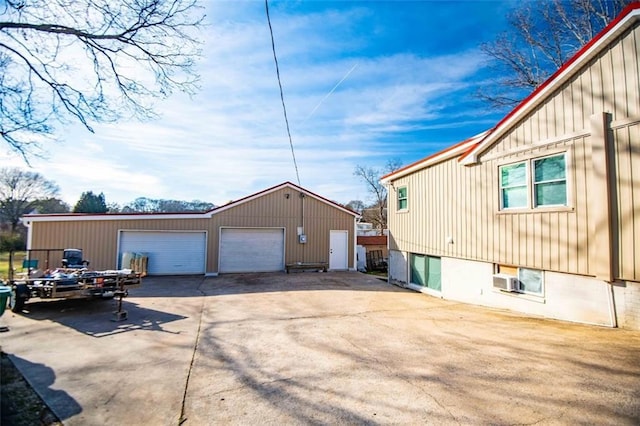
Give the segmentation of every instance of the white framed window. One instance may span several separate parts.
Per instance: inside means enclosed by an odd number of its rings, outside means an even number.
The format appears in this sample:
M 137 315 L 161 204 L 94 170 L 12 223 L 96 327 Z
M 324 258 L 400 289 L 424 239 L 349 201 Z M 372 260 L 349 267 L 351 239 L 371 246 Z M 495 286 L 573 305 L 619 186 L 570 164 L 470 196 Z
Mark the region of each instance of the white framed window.
M 566 162 L 565 155 L 561 154 L 533 160 L 533 176 L 534 198 L 533 196 L 534 207 L 543 206 L 567 206 L 567 193 Z
M 494 269 L 495 273 L 499 273 L 517 277 L 518 281 L 518 292 L 538 296 L 544 296 L 544 271 L 535 269 L 505 265 L 496 264 Z
M 516 208 L 524 208 L 528 207 L 528 191 L 527 162 L 521 162 L 519 163 L 507 165 L 500 168 L 501 209 Z
M 399 211 L 408 209 L 408 201 L 407 188 L 408 187 L 404 186 L 403 187 L 399 187 L 397 190 L 397 210 Z
M 542 207 L 557 207 L 568 206 L 567 165 L 566 152 L 543 157 L 539 157 L 520 162 L 503 165 L 499 167 L 500 187 L 500 210 L 519 209 L 534 209 Z

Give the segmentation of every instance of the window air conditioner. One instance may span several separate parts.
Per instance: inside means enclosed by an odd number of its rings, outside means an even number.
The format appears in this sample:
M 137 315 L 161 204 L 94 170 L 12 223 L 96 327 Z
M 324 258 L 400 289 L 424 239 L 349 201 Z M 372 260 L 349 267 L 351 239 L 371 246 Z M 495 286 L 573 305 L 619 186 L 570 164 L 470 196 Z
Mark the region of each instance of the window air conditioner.
M 517 277 L 505 274 L 494 274 L 493 277 L 493 288 L 501 290 L 510 292 L 514 292 L 519 291 L 519 281 Z

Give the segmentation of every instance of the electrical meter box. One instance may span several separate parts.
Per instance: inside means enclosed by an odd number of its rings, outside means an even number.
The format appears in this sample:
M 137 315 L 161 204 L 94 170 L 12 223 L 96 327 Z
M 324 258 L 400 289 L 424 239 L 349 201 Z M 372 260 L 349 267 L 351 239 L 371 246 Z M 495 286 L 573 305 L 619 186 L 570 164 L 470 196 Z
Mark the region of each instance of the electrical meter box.
M 307 238 L 306 234 L 300 234 L 299 237 L 299 243 L 304 244 L 307 242 Z

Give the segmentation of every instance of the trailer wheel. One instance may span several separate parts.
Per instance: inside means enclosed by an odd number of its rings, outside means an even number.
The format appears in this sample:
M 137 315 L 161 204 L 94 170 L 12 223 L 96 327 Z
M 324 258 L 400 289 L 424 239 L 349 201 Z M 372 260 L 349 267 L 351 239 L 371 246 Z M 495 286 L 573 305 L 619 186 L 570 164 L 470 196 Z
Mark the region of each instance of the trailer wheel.
M 9 302 L 9 306 L 12 312 L 18 313 L 22 311 L 24 307 L 27 298 L 24 295 L 24 288 L 20 285 L 14 285 L 12 287 Z

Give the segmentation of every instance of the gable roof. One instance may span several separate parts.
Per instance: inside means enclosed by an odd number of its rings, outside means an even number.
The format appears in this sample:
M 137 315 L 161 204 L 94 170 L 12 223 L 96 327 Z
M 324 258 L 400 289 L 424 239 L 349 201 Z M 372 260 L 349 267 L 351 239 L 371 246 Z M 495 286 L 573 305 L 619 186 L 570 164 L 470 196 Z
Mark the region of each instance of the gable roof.
M 207 219 L 217 214 L 282 189 L 287 188 L 313 198 L 351 215 L 358 218 L 359 214 L 351 210 L 301 187 L 290 182 L 283 183 L 242 198 L 214 208 L 206 212 L 155 213 L 113 213 L 97 214 L 75 213 L 47 214 L 31 214 L 23 216 L 23 221 L 40 222 L 82 221 L 137 220 L 162 219 Z
M 388 183 L 392 180 L 397 179 L 443 161 L 460 155 L 478 143 L 478 141 L 487 136 L 487 134 L 492 130 L 488 130 L 445 149 L 390 173 L 382 177 L 380 181 L 384 184 Z
M 215 214 L 229 209 L 253 200 L 284 188 L 289 188 L 295 191 L 302 193 L 315 199 L 356 217 L 360 216 L 359 214 L 337 203 L 327 199 L 291 182 L 286 182 L 253 194 L 235 201 L 233 201 L 225 205 L 217 207 L 209 212 Z
M 459 158 L 460 162 L 465 165 L 475 164 L 478 160 L 478 156 L 501 138 L 517 123 L 543 102 L 558 88 L 581 71 L 582 67 L 605 49 L 608 44 L 640 19 L 640 2 L 634 2 L 628 6 L 612 21 L 590 41 L 577 52 L 560 68 L 501 120 L 486 137 L 479 141 Z
M 542 103 L 555 90 L 580 71 L 582 67 L 598 54 L 616 37 L 640 20 L 640 2 L 634 2 L 628 6 L 598 34 L 575 54 L 559 69 L 492 128 L 480 134 L 445 149 L 382 177 L 380 182 L 384 184 L 459 155 L 458 161 L 462 164 L 469 165 L 476 163 L 479 155 L 495 143 L 510 130 L 512 126 Z

